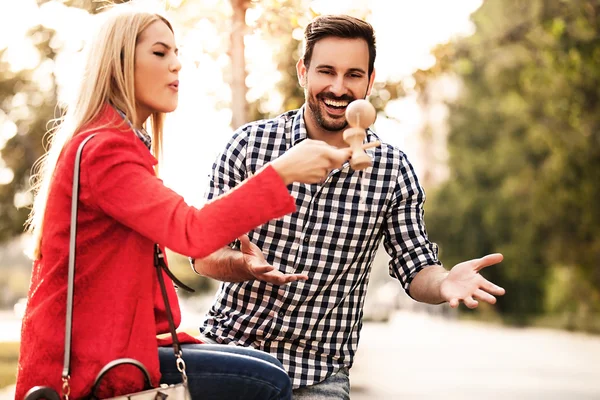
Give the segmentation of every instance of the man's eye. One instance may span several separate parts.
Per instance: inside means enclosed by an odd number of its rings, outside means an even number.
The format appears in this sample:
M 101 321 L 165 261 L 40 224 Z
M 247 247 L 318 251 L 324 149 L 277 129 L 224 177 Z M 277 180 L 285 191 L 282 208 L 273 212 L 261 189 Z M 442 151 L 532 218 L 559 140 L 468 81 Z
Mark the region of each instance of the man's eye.
M 160 57 L 164 57 L 165 55 L 165 53 L 161 52 L 153 52 L 153 54 Z

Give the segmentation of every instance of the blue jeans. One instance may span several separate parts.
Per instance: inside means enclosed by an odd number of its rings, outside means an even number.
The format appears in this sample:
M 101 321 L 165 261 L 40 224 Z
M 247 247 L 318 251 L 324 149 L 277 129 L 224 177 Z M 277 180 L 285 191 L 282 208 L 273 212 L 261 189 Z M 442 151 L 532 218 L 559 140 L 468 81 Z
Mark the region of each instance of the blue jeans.
M 329 377 L 324 381 L 314 385 L 295 389 L 293 392 L 293 400 L 350 400 L 350 393 L 349 370 L 345 367 L 340 369 L 337 373 Z
M 278 360 L 269 354 L 253 349 L 233 346 L 204 344 L 188 344 L 182 346 L 188 381 L 188 385 L 192 399 L 245 400 L 290 400 L 292 395 L 292 388 L 290 379 Z M 172 347 L 159 347 L 160 370 L 162 375 L 161 383 L 173 384 L 181 382 L 182 378 L 176 366 L 174 353 Z

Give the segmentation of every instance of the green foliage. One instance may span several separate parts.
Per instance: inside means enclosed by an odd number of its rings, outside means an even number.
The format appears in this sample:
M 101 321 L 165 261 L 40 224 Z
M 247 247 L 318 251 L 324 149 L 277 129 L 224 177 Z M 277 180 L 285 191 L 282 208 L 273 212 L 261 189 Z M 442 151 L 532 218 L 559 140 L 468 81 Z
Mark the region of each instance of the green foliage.
M 553 318 L 558 321 L 561 328 L 572 330 L 584 330 L 592 332 L 600 333 L 600 292 L 585 275 L 584 271 L 580 268 L 569 266 L 558 266 L 551 269 L 549 272 L 546 284 L 548 295 L 546 298 L 545 306 L 548 316 Z
M 528 2 L 500 0 L 488 0 L 471 16 L 477 30 L 473 36 L 437 48 L 438 65 L 431 71 L 420 71 L 415 77 L 421 88 L 431 79 L 445 72 L 457 76 L 463 83 L 461 95 L 450 107 L 448 146 L 450 155 L 451 178 L 430 197 L 428 208 L 428 227 L 433 239 L 440 243 L 447 264 L 497 251 L 504 253 L 506 259 L 501 266 L 483 272 L 507 289 L 507 295 L 499 301 L 498 309 L 522 323 L 548 309 L 547 296 L 553 297 L 560 286 L 550 270 L 557 265 L 571 265 L 577 278 L 570 281 L 568 288 L 578 295 L 561 296 L 563 311 L 588 315 L 598 311 L 598 295 L 600 288 L 600 209 L 597 205 L 600 191 L 600 0 L 572 1 L 536 0 Z

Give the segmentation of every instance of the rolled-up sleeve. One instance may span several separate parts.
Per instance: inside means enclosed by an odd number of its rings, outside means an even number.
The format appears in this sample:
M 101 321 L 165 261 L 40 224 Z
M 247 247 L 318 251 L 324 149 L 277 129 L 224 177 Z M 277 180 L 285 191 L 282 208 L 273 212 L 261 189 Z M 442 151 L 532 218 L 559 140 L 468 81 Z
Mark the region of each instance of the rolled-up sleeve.
M 385 239 L 384 246 L 391 258 L 389 265 L 389 274 L 398 279 L 407 293 L 409 293 L 410 284 L 415 275 L 424 268 L 431 265 L 442 265 L 438 258 L 438 245 L 429 241 L 424 222 L 424 213 L 425 193 L 419 182 L 414 169 L 404 154 L 401 159 L 400 171 L 396 183 L 392 202 L 387 215 L 384 230 Z

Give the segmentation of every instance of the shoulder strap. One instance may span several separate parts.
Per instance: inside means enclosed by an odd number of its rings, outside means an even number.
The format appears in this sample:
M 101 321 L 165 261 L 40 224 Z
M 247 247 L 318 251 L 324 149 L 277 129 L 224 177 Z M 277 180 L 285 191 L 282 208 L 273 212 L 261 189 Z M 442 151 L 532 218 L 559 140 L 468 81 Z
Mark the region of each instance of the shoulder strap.
M 72 326 L 73 297 L 74 289 L 75 259 L 78 203 L 80 167 L 81 157 L 85 144 L 96 135 L 91 133 L 79 146 L 75 157 L 72 194 L 71 211 L 70 240 L 69 252 L 68 273 L 67 300 L 66 313 L 65 340 L 65 346 L 63 368 L 62 377 L 64 382 L 68 384 L 70 377 L 70 358 L 71 348 Z

